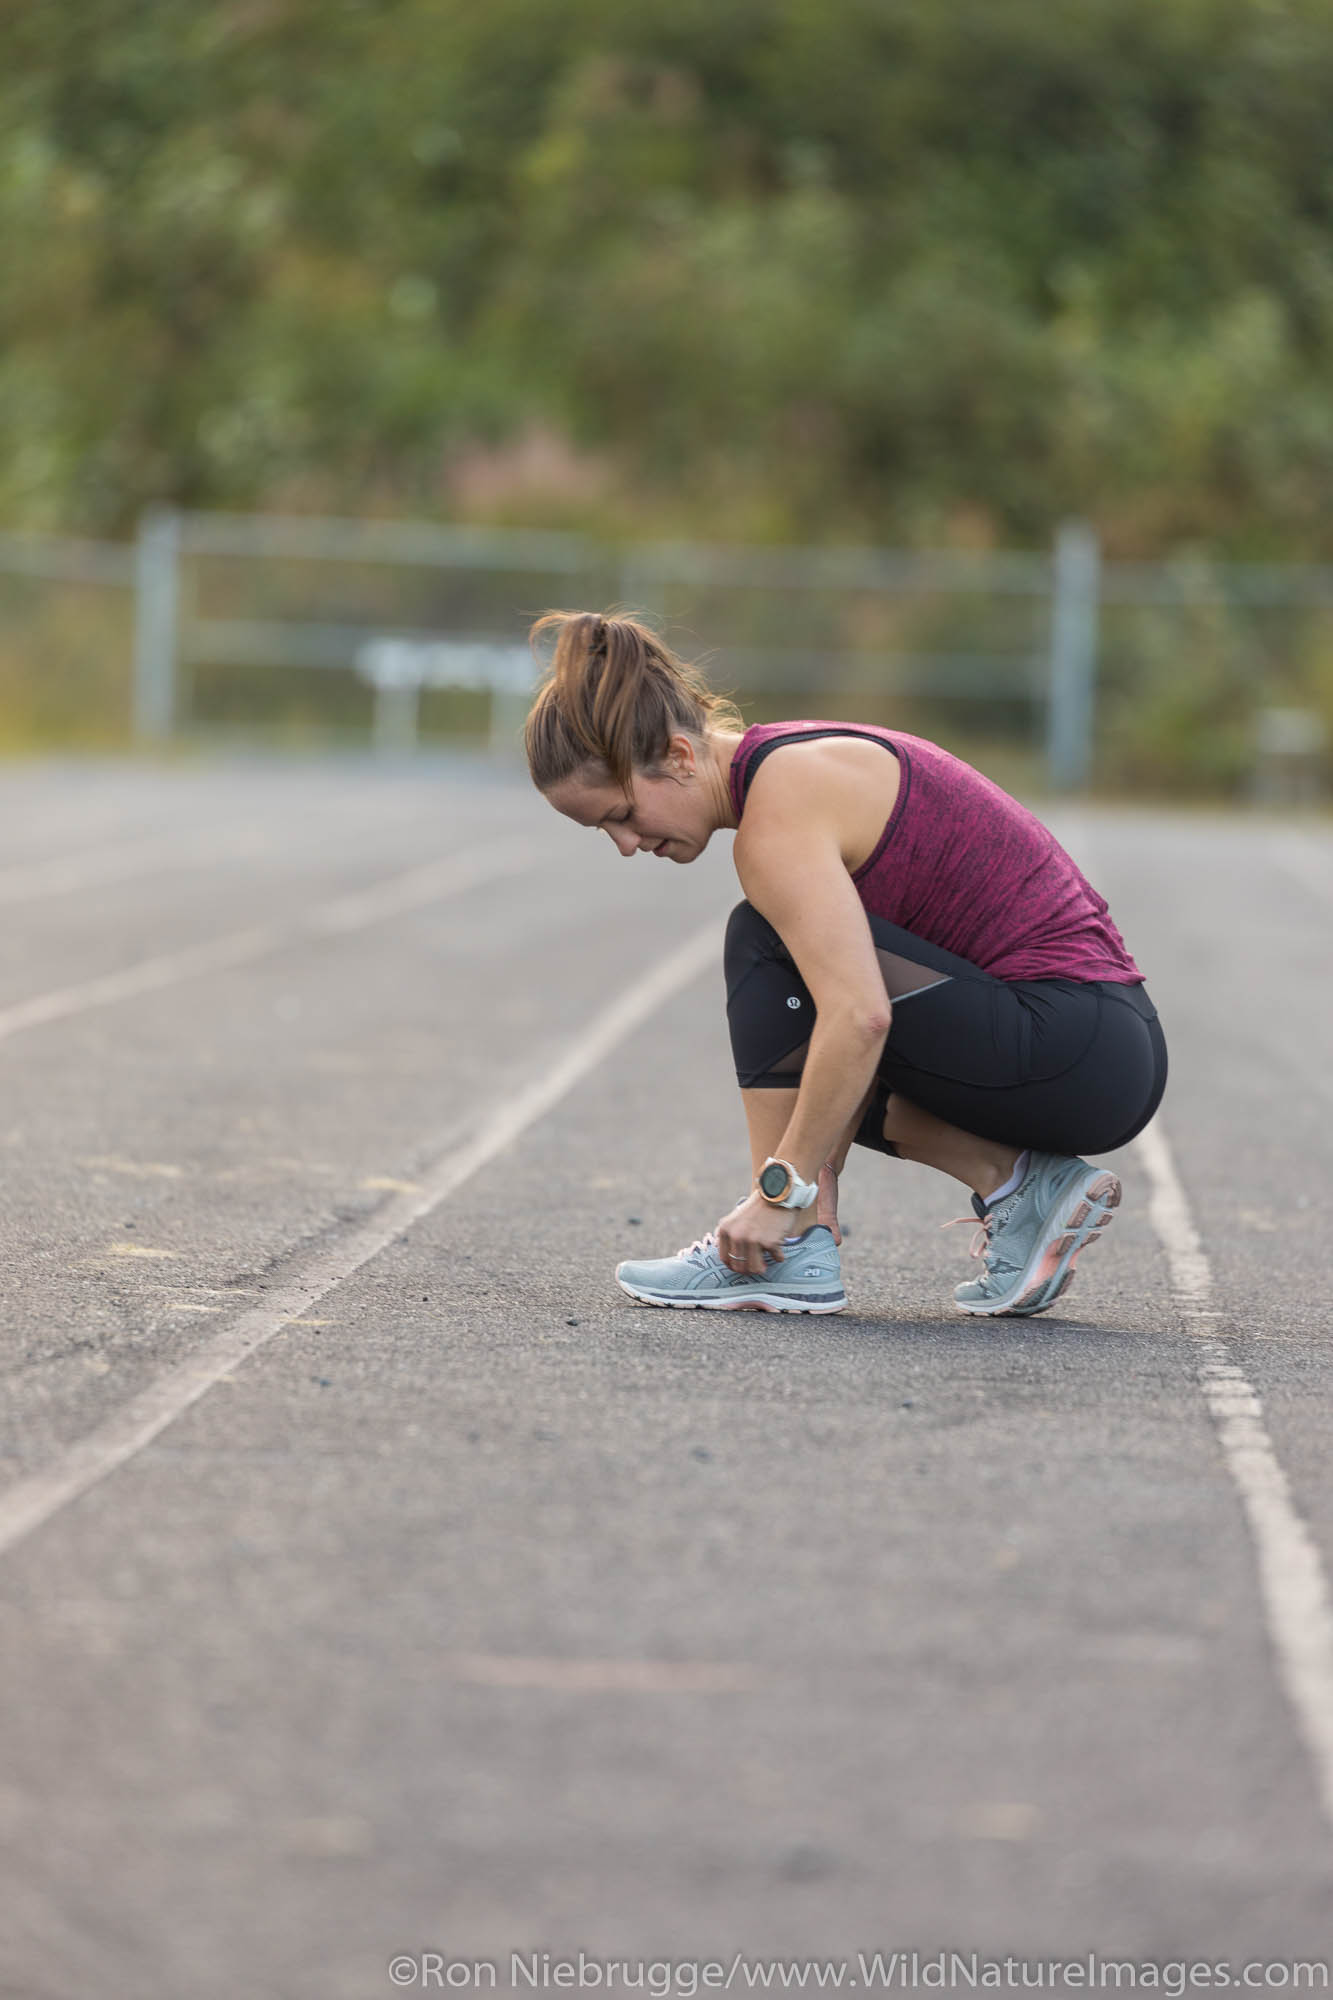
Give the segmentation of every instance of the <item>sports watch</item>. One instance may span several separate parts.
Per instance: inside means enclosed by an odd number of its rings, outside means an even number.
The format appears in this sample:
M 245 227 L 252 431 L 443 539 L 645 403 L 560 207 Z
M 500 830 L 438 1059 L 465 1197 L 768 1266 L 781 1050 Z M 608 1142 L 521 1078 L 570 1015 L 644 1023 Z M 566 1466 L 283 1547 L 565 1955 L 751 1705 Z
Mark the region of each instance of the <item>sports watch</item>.
M 757 1190 L 763 1199 L 772 1206 L 790 1210 L 807 1207 L 817 1199 L 819 1184 L 803 1182 L 790 1162 L 769 1156 L 757 1178 Z

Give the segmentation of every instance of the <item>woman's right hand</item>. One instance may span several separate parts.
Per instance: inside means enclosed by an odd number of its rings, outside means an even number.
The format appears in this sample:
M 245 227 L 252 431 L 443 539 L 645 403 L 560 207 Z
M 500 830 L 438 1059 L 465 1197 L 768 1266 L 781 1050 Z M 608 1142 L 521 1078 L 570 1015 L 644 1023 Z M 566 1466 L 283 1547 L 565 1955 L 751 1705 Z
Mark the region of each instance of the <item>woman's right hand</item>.
M 835 1244 L 841 1246 L 842 1237 L 837 1214 L 838 1190 L 838 1175 L 827 1161 L 820 1171 L 818 1182 L 818 1194 L 816 1206 L 816 1223 L 828 1226 L 832 1232 Z

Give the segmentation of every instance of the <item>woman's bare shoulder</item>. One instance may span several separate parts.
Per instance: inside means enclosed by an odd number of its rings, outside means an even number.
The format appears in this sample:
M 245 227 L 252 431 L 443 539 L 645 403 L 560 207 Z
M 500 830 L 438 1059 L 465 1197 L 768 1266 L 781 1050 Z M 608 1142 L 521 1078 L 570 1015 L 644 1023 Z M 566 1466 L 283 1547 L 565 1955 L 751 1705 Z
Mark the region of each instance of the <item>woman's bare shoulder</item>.
M 856 735 L 790 739 L 766 754 L 750 784 L 737 842 L 750 846 L 776 824 L 789 830 L 793 817 L 808 814 L 814 822 L 835 828 L 845 865 L 851 873 L 864 864 L 876 847 L 897 799 L 900 776 L 899 758 L 880 741 Z

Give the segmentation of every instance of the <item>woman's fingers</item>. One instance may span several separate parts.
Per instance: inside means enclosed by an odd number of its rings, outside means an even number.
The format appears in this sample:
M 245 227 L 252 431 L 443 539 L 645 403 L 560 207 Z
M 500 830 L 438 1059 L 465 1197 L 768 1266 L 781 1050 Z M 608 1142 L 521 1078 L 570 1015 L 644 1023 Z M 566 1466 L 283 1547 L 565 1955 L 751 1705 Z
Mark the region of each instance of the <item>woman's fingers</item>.
M 817 1203 L 816 1212 L 816 1222 L 830 1228 L 835 1244 L 840 1245 L 842 1240 L 835 1201 L 828 1201 L 821 1195 Z
M 768 1247 L 760 1243 L 748 1243 L 718 1234 L 718 1250 L 728 1267 L 738 1273 L 753 1276 L 763 1276 L 766 1256 L 782 1262 L 784 1254 L 780 1245 Z
M 837 1215 L 838 1181 L 836 1172 L 826 1163 L 820 1172 L 818 1183 L 818 1194 L 816 1208 L 816 1221 L 829 1227 L 836 1245 L 841 1245 L 842 1237 Z

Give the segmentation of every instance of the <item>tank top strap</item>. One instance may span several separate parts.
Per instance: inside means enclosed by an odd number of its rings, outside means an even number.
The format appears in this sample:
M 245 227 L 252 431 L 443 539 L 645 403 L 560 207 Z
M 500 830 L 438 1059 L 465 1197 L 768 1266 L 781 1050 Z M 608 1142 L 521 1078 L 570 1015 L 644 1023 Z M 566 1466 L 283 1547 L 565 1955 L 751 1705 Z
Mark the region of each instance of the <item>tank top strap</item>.
M 888 731 L 874 725 L 844 724 L 819 721 L 798 721 L 794 722 L 754 726 L 746 733 L 733 758 L 729 776 L 733 803 L 739 821 L 755 773 L 769 752 L 787 742 L 837 736 L 861 737 L 879 742 L 891 755 L 900 755 Z

